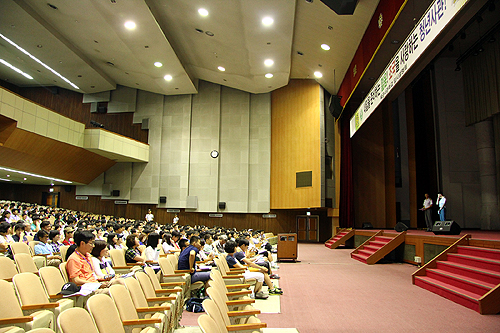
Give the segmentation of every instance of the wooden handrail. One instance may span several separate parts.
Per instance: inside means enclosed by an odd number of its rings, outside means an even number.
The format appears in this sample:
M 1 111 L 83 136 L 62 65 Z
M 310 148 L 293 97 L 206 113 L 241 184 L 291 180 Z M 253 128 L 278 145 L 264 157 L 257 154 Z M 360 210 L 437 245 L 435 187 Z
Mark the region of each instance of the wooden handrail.
M 355 250 L 352 251 L 351 254 L 355 254 L 358 253 L 359 250 L 362 249 L 365 244 L 367 244 L 373 239 L 378 236 L 384 235 L 382 230 L 377 231 L 372 237 L 369 238 L 355 249 Z
M 136 310 L 138 313 L 151 312 L 157 312 L 166 311 L 170 310 L 170 306 L 155 306 L 151 307 L 142 307 L 136 308 Z
M 124 326 L 137 325 L 144 325 L 160 323 L 162 322 L 161 318 L 147 318 L 145 319 L 139 319 L 127 320 L 123 320 L 122 323 Z
M 231 332 L 233 331 L 246 330 L 257 330 L 261 328 L 266 328 L 268 324 L 264 323 L 252 323 L 250 324 L 242 324 L 230 325 L 226 326 L 227 330 Z
M 228 317 L 229 317 L 248 316 L 260 314 L 261 312 L 261 311 L 257 309 L 254 309 L 252 310 L 231 311 L 228 311 L 227 313 Z
M 412 283 L 415 284 L 415 276 L 426 276 L 426 269 L 435 268 L 437 267 L 437 261 L 446 260 L 448 253 L 455 253 L 457 250 L 457 246 L 462 245 L 468 245 L 471 234 L 466 234 L 451 245 L 446 249 L 444 250 L 430 261 L 424 265 L 422 267 L 412 274 Z
M 500 310 L 500 284 L 490 290 L 479 299 L 479 310 L 480 314 L 497 314 Z
M 18 317 L 4 318 L 0 319 L 0 325 L 6 325 L 30 322 L 34 320 L 33 316 L 21 316 L 23 317 Z

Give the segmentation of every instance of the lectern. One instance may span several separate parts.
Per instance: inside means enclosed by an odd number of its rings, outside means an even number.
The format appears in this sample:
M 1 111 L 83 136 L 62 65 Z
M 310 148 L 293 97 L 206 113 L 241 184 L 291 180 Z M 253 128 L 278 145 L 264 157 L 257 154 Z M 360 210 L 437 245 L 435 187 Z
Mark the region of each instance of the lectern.
M 297 233 L 290 233 L 288 234 L 278 234 L 277 253 L 277 260 L 286 259 L 296 260 L 298 251 L 297 244 Z

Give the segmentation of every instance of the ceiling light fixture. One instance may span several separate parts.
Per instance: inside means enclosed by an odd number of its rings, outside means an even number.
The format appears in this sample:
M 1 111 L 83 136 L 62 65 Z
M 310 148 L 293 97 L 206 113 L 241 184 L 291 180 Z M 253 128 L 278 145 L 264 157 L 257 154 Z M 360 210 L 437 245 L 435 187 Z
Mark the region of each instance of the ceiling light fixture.
M 25 175 L 41 178 L 49 180 L 61 182 L 69 184 L 73 183 L 70 181 L 68 181 L 51 177 L 48 177 L 30 173 L 16 170 L 11 169 L 2 167 L 0 167 L 0 170 L 4 170 L 8 172 L 15 173 L 19 173 Z
M 129 30 L 132 30 L 136 28 L 136 23 L 132 21 L 129 21 L 125 22 L 124 26 Z
M 207 10 L 203 8 L 199 8 L 201 9 L 198 9 L 198 13 L 202 16 L 208 16 L 208 14 L 209 14 Z
M 225 68 L 221 66 L 218 66 L 218 69 L 221 71 L 225 71 Z
M 156 62 L 155 61 L 154 66 L 159 68 L 163 66 L 164 65 L 160 62 Z
M 273 74 L 272 73 L 269 73 L 265 74 L 265 77 L 268 78 L 272 78 L 273 76 Z
M 1 63 L 15 71 L 29 79 L 34 79 L 30 75 L 25 73 L 19 69 L 2 59 L 0 59 L 0 63 Z
M 32 55 L 28 52 L 12 41 L 2 34 L 0 34 L 1 39 L 2 38 L 9 43 L 28 56 L 35 61 L 62 79 L 76 89 L 79 90 L 79 87 L 60 74 L 44 63 L 37 58 Z
M 274 63 L 275 62 L 271 59 L 266 59 L 264 62 L 265 66 L 269 67 L 273 65 Z
M 321 47 L 323 50 L 328 50 L 326 51 L 330 50 L 330 46 L 326 44 L 322 44 Z
M 323 75 L 321 72 L 317 71 L 315 73 L 314 71 L 314 76 L 317 78 L 321 78 Z
M 210 31 L 206 31 L 205 34 L 211 37 L 214 36 L 214 33 Z
M 171 81 L 173 77 L 170 75 L 165 75 L 164 78 L 166 81 Z
M 265 26 L 269 26 L 273 24 L 274 22 L 273 18 L 269 17 L 264 17 L 262 20 L 262 24 Z
M 0 178 L 0 180 L 5 181 L 11 181 L 13 180 Z

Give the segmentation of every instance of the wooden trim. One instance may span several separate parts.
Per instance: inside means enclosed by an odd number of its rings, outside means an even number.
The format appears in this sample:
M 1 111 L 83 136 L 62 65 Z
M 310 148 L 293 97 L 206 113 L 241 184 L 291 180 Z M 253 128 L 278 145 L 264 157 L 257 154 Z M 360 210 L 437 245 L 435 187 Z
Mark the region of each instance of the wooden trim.
M 145 319 L 141 319 L 127 320 L 123 320 L 122 323 L 124 326 L 137 325 L 144 325 L 160 323 L 163 321 L 159 318 L 147 318 Z
M 255 300 L 253 299 L 247 299 L 249 300 L 244 299 L 246 300 L 236 300 L 226 301 L 226 303 L 228 306 L 243 305 L 251 304 L 255 303 Z
M 159 284 L 163 287 L 164 285 L 165 287 L 170 286 L 182 286 L 186 284 L 185 282 L 163 282 Z M 167 276 L 169 275 L 165 275 L 163 276 Z
M 147 302 L 166 301 L 175 300 L 178 298 L 175 296 L 161 296 L 163 297 L 158 297 L 146 298 Z
M 480 314 L 496 314 L 500 312 L 500 284 L 495 287 L 489 291 L 479 299 L 479 310 Z
M 24 323 L 33 321 L 33 316 L 21 316 L 23 317 L 18 317 L 4 318 L 0 319 L 0 325 L 6 325 L 13 324 Z
M 368 239 L 363 243 L 357 247 L 354 251 L 351 252 L 351 256 L 353 254 L 357 254 L 359 250 L 363 248 L 365 244 L 367 244 L 373 239 L 377 236 L 383 236 L 383 232 L 384 231 L 380 230 L 377 232 Z
M 57 303 L 44 303 L 42 304 L 36 304 L 22 305 L 21 308 L 23 310 L 28 310 L 45 309 L 49 309 L 58 307 L 60 305 Z
M 236 311 L 228 311 L 227 313 L 228 317 L 229 317 L 248 316 L 260 314 L 261 312 L 260 310 L 256 309 L 252 310 L 248 310 Z
M 257 330 L 261 328 L 266 328 L 268 324 L 264 323 L 253 323 L 251 324 L 244 324 L 230 325 L 226 326 L 227 330 L 230 332 L 242 330 Z
M 384 257 L 399 246 L 401 244 L 405 241 L 406 231 L 404 231 L 395 236 L 392 240 L 367 258 L 366 261 L 367 264 L 374 264 Z M 391 236 L 383 234 L 386 236 L 392 237 Z
M 249 288 L 250 286 L 250 284 L 236 284 L 232 285 L 228 285 L 227 284 L 226 289 L 230 290 L 228 289 L 242 289 Z
M 151 307 L 142 307 L 136 308 L 136 310 L 138 313 L 151 312 L 160 312 L 170 310 L 171 307 L 169 306 L 155 306 Z

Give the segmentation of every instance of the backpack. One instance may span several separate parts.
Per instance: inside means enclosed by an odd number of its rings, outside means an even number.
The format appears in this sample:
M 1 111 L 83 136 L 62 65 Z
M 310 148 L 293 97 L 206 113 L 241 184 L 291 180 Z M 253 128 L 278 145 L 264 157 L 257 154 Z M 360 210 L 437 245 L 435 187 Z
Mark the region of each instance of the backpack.
M 194 297 L 189 299 L 186 301 L 186 310 L 190 312 L 198 313 L 200 312 L 204 312 L 204 307 L 203 309 L 202 303 L 204 299 L 202 298 L 198 298 Z

